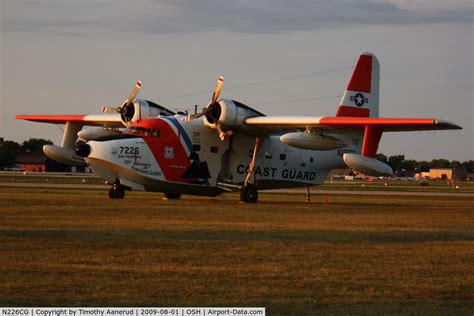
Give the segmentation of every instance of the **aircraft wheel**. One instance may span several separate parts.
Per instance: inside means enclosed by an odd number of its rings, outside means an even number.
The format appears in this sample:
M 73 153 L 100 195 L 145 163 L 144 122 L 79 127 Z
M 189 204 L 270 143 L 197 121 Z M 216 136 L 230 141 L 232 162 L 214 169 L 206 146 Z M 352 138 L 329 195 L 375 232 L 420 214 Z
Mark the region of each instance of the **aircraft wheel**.
M 123 199 L 125 195 L 125 191 L 123 188 L 119 187 L 111 187 L 108 192 L 109 198 L 114 199 Z
M 116 194 L 118 199 L 123 199 L 125 196 L 125 190 L 121 187 L 117 187 L 116 190 Z
M 179 199 L 181 198 L 181 194 L 179 193 L 164 193 L 165 198 L 168 199 Z
M 108 195 L 110 199 L 115 199 L 115 191 L 113 187 L 111 187 L 108 192 Z
M 255 186 L 253 185 L 247 185 L 249 186 L 244 186 L 241 191 L 240 198 L 241 198 L 241 202 L 250 203 L 256 203 L 258 199 L 258 192 Z

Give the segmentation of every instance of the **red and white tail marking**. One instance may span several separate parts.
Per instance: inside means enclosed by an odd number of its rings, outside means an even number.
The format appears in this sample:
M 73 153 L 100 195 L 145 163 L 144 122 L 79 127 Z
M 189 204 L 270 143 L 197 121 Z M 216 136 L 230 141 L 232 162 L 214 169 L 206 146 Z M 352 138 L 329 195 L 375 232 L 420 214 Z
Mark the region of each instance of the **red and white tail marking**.
M 380 67 L 377 58 L 372 53 L 365 53 L 360 56 L 340 103 L 336 116 L 341 117 L 379 117 L 379 75 Z

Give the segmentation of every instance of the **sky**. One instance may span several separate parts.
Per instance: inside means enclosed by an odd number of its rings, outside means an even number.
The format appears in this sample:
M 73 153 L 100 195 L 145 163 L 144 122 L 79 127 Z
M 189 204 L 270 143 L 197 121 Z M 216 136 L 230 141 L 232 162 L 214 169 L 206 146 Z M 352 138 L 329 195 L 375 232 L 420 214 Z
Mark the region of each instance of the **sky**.
M 367 51 L 374 53 L 381 63 L 380 117 L 418 117 L 441 118 L 463 126 L 461 131 L 389 133 L 383 135 L 378 151 L 389 155 L 402 154 L 408 159 L 428 160 L 439 158 L 460 161 L 474 159 L 473 73 L 474 57 L 473 16 L 474 10 L 472 0 L 225 0 L 135 0 L 1 0 L 0 61 L 0 137 L 20 141 L 33 137 L 42 137 L 60 143 L 62 133 L 58 126 L 14 120 L 16 114 L 83 114 L 98 113 L 103 105 L 119 106 L 128 95 L 138 79 L 144 83 L 138 97 L 152 100 L 171 109 L 191 110 L 195 105 L 206 106 L 212 93 L 193 94 L 212 90 L 219 75 L 226 77 L 221 97 L 238 100 L 268 115 L 293 115 L 326 116 L 334 115 L 354 64 L 361 53 Z M 248 84 L 268 81 L 274 82 L 255 85 Z

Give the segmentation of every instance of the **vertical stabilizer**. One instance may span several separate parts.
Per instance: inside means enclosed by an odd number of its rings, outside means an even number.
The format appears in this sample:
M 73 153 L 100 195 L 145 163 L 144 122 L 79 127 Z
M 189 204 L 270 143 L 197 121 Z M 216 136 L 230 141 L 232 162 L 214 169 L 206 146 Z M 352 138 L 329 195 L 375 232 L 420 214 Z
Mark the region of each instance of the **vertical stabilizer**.
M 337 117 L 379 117 L 379 79 L 380 67 L 377 58 L 371 53 L 364 53 L 361 54 L 352 74 L 352 76 L 345 91 L 336 114 Z

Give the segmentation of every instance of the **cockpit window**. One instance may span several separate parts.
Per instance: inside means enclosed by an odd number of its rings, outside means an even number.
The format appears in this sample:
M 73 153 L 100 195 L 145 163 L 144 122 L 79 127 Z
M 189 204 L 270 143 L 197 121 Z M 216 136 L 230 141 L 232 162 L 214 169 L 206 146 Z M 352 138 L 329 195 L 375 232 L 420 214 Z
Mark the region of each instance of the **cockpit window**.
M 160 130 L 143 128 L 144 127 L 130 126 L 125 131 L 125 133 L 144 136 L 149 137 L 160 137 Z

